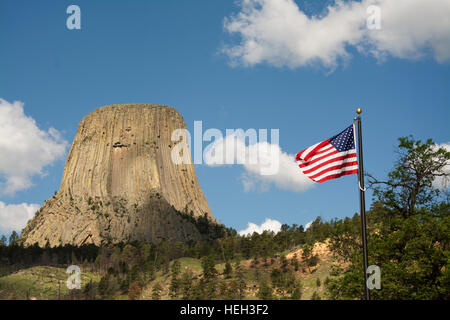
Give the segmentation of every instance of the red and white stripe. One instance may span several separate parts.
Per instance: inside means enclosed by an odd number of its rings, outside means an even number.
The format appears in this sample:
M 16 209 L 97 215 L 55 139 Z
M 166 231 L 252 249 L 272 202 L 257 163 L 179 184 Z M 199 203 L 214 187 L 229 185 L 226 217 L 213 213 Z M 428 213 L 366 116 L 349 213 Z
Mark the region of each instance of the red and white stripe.
M 344 152 L 340 152 L 331 144 L 329 139 L 316 144 L 298 153 L 296 159 L 299 166 L 305 175 L 314 181 L 319 183 L 346 175 L 354 174 L 358 173 L 358 166 L 356 149 L 351 149 Z

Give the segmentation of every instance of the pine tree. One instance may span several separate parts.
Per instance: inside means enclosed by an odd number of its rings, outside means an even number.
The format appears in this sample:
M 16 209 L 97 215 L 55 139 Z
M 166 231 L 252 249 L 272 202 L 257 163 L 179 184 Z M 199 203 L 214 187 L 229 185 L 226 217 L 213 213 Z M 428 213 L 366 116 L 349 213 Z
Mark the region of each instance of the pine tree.
M 313 295 L 312 295 L 310 300 L 321 300 L 321 298 L 319 294 L 315 291 L 314 291 Z
M 214 257 L 213 255 L 209 255 L 203 258 L 201 263 L 203 270 L 203 276 L 206 278 L 210 278 L 214 277 L 217 273 L 217 271 L 215 268 L 215 262 Z
M 261 300 L 272 300 L 273 298 L 273 289 L 269 286 L 267 282 L 266 283 L 265 281 L 260 284 L 259 289 L 257 295 Z
M 240 301 L 241 300 L 245 297 L 246 286 L 247 287 L 243 271 L 241 266 L 237 266 L 236 269 L 235 275 L 236 277 L 235 281 L 236 285 L 236 289 L 237 297 Z
M 94 284 L 91 279 L 85 286 L 83 289 L 83 294 L 85 299 L 88 300 L 94 300 L 96 295 L 96 289 Z
M 12 232 L 9 239 L 9 243 L 10 247 L 11 245 L 15 245 L 17 242 L 19 238 L 19 237 L 16 231 L 12 231 Z
M 160 300 L 161 298 L 161 294 L 162 288 L 159 282 L 158 282 L 153 286 L 152 291 L 152 299 L 155 300 Z
M 302 296 L 302 293 L 300 288 L 295 288 L 291 296 L 291 299 L 294 300 L 300 300 Z
M 98 292 L 101 296 L 105 297 L 108 293 L 109 283 L 109 275 L 104 275 L 100 280 L 98 284 Z
M 0 239 L 0 246 L 6 246 L 7 242 L 7 239 L 5 235 L 2 235 Z
M 224 270 L 224 274 L 226 279 L 227 279 L 231 278 L 232 274 L 232 267 L 230 263 L 228 262 L 226 262 Z
M 217 294 L 218 281 L 214 278 L 210 279 L 209 278 L 206 282 L 205 289 L 205 293 L 204 298 L 208 300 L 212 300 L 216 298 Z
M 302 259 L 305 263 L 308 268 L 308 271 L 311 272 L 311 267 L 316 265 L 318 261 L 318 256 L 313 254 L 313 245 L 307 244 L 306 243 L 303 247 L 302 255 Z
M 284 273 L 285 272 L 286 272 L 288 265 L 288 260 L 287 260 L 285 255 L 281 255 L 280 257 L 280 261 L 281 267 Z
M 180 281 L 180 288 L 182 295 L 182 299 L 187 300 L 187 299 L 191 299 L 192 293 L 193 279 L 194 281 L 193 276 L 191 272 L 187 271 L 182 274 Z
M 177 279 L 179 278 L 173 276 L 171 280 L 171 283 L 169 289 L 169 295 L 172 299 L 177 298 L 180 290 L 181 284 L 181 280 Z
M 130 284 L 128 292 L 128 296 L 129 300 L 137 300 L 139 299 L 142 292 L 142 290 L 138 283 L 136 282 L 134 282 Z M 153 294 L 151 299 L 158 300 L 153 297 Z
M 177 277 L 179 274 L 181 270 L 181 264 L 179 260 L 174 260 L 171 266 L 171 273 L 172 277 Z
M 74 265 L 78 265 L 78 263 L 79 263 L 75 253 L 76 252 L 72 251 L 71 256 L 71 264 Z

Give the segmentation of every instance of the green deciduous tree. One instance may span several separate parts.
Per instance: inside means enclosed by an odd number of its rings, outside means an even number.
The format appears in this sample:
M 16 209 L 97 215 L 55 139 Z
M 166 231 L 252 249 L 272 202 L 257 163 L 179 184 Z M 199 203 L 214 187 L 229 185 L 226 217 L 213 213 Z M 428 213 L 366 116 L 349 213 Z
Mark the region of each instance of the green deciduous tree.
M 398 156 L 394 169 L 388 175 L 388 179 L 384 181 L 378 180 L 373 175 L 368 174 L 370 186 L 374 187 L 374 196 L 388 208 L 393 210 L 406 218 L 412 215 L 418 210 L 423 207 L 429 208 L 436 201 L 440 191 L 434 184 L 437 178 L 445 179 L 450 173 L 444 168 L 449 164 L 450 154 L 445 148 L 440 148 L 430 139 L 423 143 L 419 140 L 415 141 L 411 136 L 399 138 L 400 143 L 397 150 Z
M 430 139 L 424 143 L 408 138 L 400 138 L 398 157 L 393 170 L 389 173 L 387 181 L 381 181 L 370 176 L 370 184 L 374 189 L 374 202 L 368 214 L 368 241 L 369 265 L 377 265 L 381 270 L 381 290 L 371 290 L 372 299 L 450 299 L 450 276 L 450 205 L 447 199 L 443 198 L 436 184 L 436 178 L 449 178 L 445 168 L 450 159 L 450 153 L 442 148 L 438 148 Z M 327 286 L 331 299 L 355 299 L 363 298 L 364 288 L 361 246 L 359 231 L 359 216 L 336 223 L 331 242 L 331 247 L 344 264 L 336 265 Z

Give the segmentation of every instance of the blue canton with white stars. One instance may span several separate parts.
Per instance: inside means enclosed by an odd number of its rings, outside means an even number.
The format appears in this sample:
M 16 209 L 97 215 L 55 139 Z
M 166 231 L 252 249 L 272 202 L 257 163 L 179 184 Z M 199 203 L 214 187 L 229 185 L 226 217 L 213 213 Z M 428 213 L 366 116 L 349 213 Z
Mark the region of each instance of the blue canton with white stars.
M 331 138 L 330 139 L 330 144 L 334 146 L 338 151 L 339 152 L 344 152 L 353 149 L 355 149 L 354 136 L 353 129 L 353 125 L 351 125 L 343 131 L 337 135 Z

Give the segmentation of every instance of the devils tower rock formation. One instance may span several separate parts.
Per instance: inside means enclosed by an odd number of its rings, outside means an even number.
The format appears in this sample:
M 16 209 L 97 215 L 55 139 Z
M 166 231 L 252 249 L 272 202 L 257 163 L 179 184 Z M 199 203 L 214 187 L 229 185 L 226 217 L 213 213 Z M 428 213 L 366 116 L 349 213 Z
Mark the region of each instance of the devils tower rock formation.
M 183 214 L 189 214 L 194 217 L 207 216 L 211 222 L 215 222 L 198 182 L 192 164 L 174 164 L 171 159 L 171 152 L 175 142 L 170 141 L 173 130 L 186 127 L 183 118 L 175 109 L 167 106 L 139 104 L 137 105 L 114 105 L 101 107 L 85 117 L 80 124 L 66 163 L 60 189 L 55 196 L 45 202 L 43 206 L 22 232 L 21 239 L 26 246 L 34 244 L 55 246 L 67 244 L 78 245 L 93 243 L 97 245 L 138 240 L 158 242 L 164 239 L 182 241 L 199 239 L 200 233 L 191 219 L 186 219 Z

